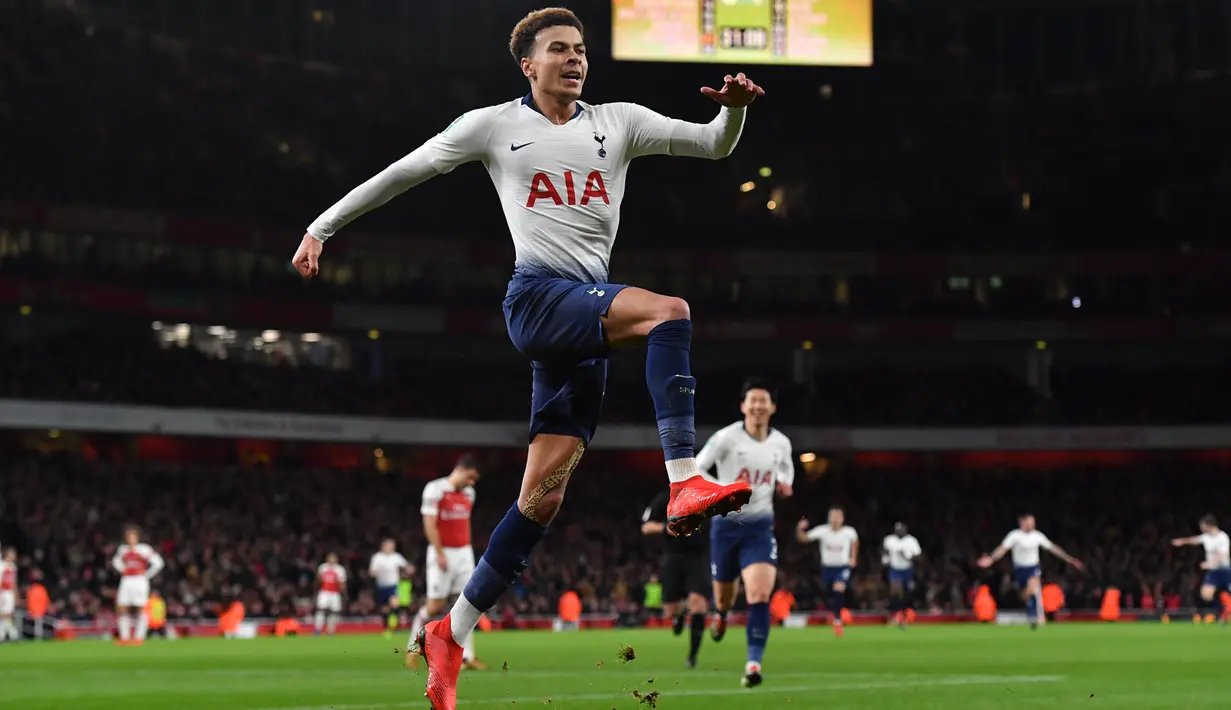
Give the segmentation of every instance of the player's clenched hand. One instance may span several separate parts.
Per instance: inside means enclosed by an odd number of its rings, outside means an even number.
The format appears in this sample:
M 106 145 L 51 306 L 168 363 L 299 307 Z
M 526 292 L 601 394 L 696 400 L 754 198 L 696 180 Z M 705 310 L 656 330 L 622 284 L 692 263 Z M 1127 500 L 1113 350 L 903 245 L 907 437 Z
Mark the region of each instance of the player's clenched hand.
M 701 92 L 721 105 L 734 108 L 747 106 L 753 102 L 757 96 L 764 95 L 765 91 L 742 73 L 733 76 L 728 74 L 724 79 L 724 85 L 720 90 L 709 87 L 702 87 Z
M 801 518 L 797 525 L 797 530 L 802 532 L 807 530 L 809 526 L 809 521 L 805 518 Z
M 300 275 L 306 278 L 314 277 L 319 271 L 318 261 L 323 248 L 323 243 L 306 233 L 294 255 L 292 261 L 293 266 Z
M 982 568 L 987 568 L 991 566 L 994 562 L 993 558 L 989 555 L 984 555 L 977 560 L 977 565 Z
M 437 556 L 437 564 L 439 568 L 443 571 L 448 571 L 448 564 L 447 557 L 443 554 Z
M 793 495 L 793 489 L 791 485 L 780 481 L 777 485 L 777 493 L 779 497 L 788 498 Z

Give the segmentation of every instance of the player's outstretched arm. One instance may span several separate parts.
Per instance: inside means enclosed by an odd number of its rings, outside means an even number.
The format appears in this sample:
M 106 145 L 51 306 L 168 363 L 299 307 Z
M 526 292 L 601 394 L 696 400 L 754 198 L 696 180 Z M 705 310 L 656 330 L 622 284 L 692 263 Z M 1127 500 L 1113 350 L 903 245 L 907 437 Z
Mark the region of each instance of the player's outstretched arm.
M 1007 552 L 1007 548 L 1003 546 L 999 546 L 990 555 L 985 555 L 978 560 L 977 564 L 981 567 L 986 568 L 1002 559 Z
M 1053 544 L 1049 549 L 1050 552 L 1064 561 L 1068 564 L 1079 570 L 1084 569 L 1084 564 L 1078 559 L 1070 555 L 1059 546 Z
M 302 276 L 309 278 L 318 274 L 318 262 L 324 242 L 357 218 L 385 204 L 395 197 L 439 174 L 448 173 L 459 165 L 486 157 L 487 140 L 493 126 L 496 106 L 466 113 L 441 132 L 413 151 L 354 189 L 318 217 L 308 228 L 291 262 Z
M 657 521 L 647 521 L 642 523 L 641 528 L 642 534 L 648 536 L 664 534 L 665 528 L 665 524 Z
M 729 447 L 725 435 L 725 430 L 720 429 L 709 438 L 706 443 L 697 453 L 696 457 L 698 470 L 709 480 L 717 482 L 717 478 L 710 473 L 711 469 L 723 461 L 727 456 Z
M 1179 547 L 1199 544 L 1201 541 L 1201 536 L 1190 536 L 1192 537 L 1177 538 L 1172 540 L 1172 546 Z
M 702 93 L 709 96 L 722 106 L 718 116 L 705 125 L 669 118 L 637 104 L 618 104 L 625 114 L 630 140 L 630 157 L 653 155 L 666 155 L 718 159 L 725 158 L 732 153 L 739 140 L 745 120 L 746 107 L 758 96 L 764 94 L 764 90 L 742 74 L 736 76 L 726 75 L 722 89 L 703 88 Z
M 776 486 L 776 490 L 778 497 L 787 498 L 793 496 L 793 484 L 795 479 L 793 448 L 788 441 L 785 445 L 783 458 L 779 465 L 779 470 L 775 472 Z

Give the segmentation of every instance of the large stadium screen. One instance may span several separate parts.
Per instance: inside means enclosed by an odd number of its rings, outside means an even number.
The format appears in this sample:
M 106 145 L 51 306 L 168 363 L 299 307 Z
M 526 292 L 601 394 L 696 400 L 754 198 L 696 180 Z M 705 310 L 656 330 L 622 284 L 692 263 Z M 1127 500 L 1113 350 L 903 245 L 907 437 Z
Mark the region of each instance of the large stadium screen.
M 761 64 L 835 66 L 870 66 L 872 62 L 872 0 L 613 0 L 613 57 L 618 60 L 668 62 L 719 62 L 735 64 Z

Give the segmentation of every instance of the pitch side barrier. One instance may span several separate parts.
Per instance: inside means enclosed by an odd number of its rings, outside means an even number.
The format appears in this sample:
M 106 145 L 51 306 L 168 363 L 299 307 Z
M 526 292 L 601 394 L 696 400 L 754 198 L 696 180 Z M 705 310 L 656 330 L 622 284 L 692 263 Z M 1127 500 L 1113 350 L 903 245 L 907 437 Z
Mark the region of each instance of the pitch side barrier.
M 49 430 L 198 437 L 243 438 L 360 444 L 523 448 L 526 440 L 525 422 L 485 422 L 306 415 L 296 414 L 8 399 L 0 399 L 0 430 Z M 1203 426 L 962 428 L 848 428 L 792 427 L 790 433 L 796 451 L 873 451 L 877 452 L 1191 450 L 1231 448 L 1231 424 Z M 655 426 L 649 425 L 603 425 L 590 448 L 622 450 L 656 450 L 662 446 Z M 717 427 L 699 425 L 698 440 L 706 439 Z
M 1193 609 L 1183 608 L 1163 611 L 1124 610 L 1117 622 L 1102 621 L 1097 611 L 1083 610 L 1058 612 L 1051 623 L 1125 623 L 1129 622 L 1196 623 L 1213 623 Z M 55 632 L 43 638 L 60 640 L 112 640 L 115 635 L 114 626 L 87 621 L 62 621 L 49 626 Z M 492 630 L 486 633 L 535 630 L 574 631 L 555 617 L 543 616 L 519 616 L 510 624 L 495 622 Z M 623 623 L 616 615 L 589 614 L 581 616 L 580 629 L 653 628 L 670 624 L 656 618 Z M 215 620 L 172 620 L 167 623 L 173 629 L 170 638 L 217 638 L 223 635 Z M 387 630 L 383 618 L 372 617 L 342 617 L 335 631 L 339 634 L 377 634 Z M 274 636 L 276 618 L 256 618 L 245 620 L 231 638 L 238 639 Z M 970 624 L 979 623 L 970 612 L 953 613 L 918 613 L 913 623 L 921 625 Z M 827 611 L 794 613 L 782 623 L 785 628 L 803 628 L 829 625 L 833 618 Z M 864 626 L 888 625 L 894 622 L 887 612 L 862 612 L 853 614 L 849 624 Z M 989 625 L 1024 625 L 1026 621 L 1024 611 L 1001 611 Z M 299 618 L 299 635 L 312 635 L 312 620 L 308 617 Z M 730 615 L 730 625 L 742 626 L 746 618 L 740 612 Z M 157 643 L 163 639 L 153 638 L 148 642 Z

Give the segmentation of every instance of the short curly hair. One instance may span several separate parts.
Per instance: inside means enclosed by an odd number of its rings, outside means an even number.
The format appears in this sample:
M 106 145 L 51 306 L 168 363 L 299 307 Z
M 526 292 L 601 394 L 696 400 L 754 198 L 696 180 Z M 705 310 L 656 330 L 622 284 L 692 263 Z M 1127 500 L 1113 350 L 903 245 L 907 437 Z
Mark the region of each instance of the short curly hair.
M 561 26 L 575 27 L 584 37 L 584 28 L 578 17 L 570 9 L 559 7 L 548 7 L 530 13 L 516 24 L 510 36 L 509 49 L 514 59 L 519 62 L 532 54 L 536 38 L 539 32 L 550 27 Z

